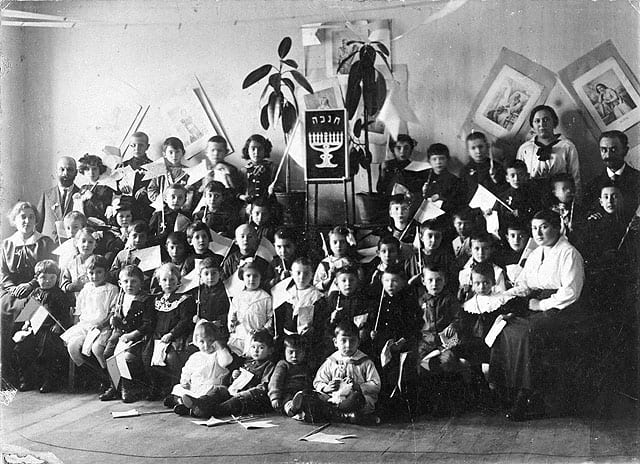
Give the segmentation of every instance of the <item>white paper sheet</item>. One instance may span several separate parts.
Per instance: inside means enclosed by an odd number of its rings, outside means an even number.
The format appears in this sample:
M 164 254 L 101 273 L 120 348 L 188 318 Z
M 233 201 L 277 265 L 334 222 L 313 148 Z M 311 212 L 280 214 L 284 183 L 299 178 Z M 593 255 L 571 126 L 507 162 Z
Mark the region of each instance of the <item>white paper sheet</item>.
M 240 368 L 240 376 L 236 378 L 233 382 L 229 387 L 228 392 L 233 396 L 243 389 L 252 380 L 254 375 L 250 372 L 243 368 Z
M 169 345 L 169 343 L 162 342 L 161 340 L 154 340 L 154 348 L 151 363 L 152 366 L 166 366 L 165 360 L 166 358 L 166 351 Z
M 328 434 L 321 432 L 319 432 L 304 438 L 300 440 L 304 441 L 320 443 L 337 444 L 345 444 L 342 440 L 352 438 L 357 438 L 357 435 L 346 435 L 332 434 Z
M 139 259 L 138 267 L 144 272 L 150 271 L 155 269 L 161 266 L 161 258 L 160 245 L 155 246 L 141 249 L 133 250 L 130 255 Z

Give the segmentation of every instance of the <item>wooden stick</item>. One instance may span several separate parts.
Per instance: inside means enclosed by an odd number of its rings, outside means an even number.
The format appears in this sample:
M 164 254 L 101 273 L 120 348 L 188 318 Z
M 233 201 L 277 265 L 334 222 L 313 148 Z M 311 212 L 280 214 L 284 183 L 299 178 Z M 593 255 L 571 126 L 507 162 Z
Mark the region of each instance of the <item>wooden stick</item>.
M 377 332 L 381 311 L 382 304 L 384 296 L 384 286 L 381 291 L 381 292 L 378 309 L 374 330 L 375 331 Z
M 270 192 L 272 191 L 286 159 L 289 155 L 289 152 L 293 144 L 295 134 L 300 124 L 300 118 L 298 118 L 289 138 L 289 140 L 279 164 L 278 168 L 275 174 L 272 182 L 268 188 Z
M 124 155 L 122 151 L 122 147 L 124 143 L 125 143 L 131 132 L 131 130 L 135 124 L 137 119 L 140 114 L 142 110 L 142 106 L 139 106 L 138 110 L 135 116 L 125 134 L 120 144 L 119 143 L 119 148 L 121 152 L 121 157 L 122 159 Z
M 513 213 L 515 211 L 503 201 L 498 198 L 498 197 L 494 195 L 498 203 L 499 202 L 501 204 L 511 212 Z
M 298 437 L 298 441 L 301 441 L 310 436 L 320 432 L 325 429 L 329 427 L 331 424 L 330 422 L 316 428 L 310 432 L 299 438 Z
M 409 228 L 410 224 L 410 222 L 404 229 L 398 240 L 400 241 L 398 242 L 402 242 L 402 240 L 407 232 Z
M 623 244 L 627 237 L 631 227 L 633 220 L 628 224 L 628 225 L 623 236 L 620 241 L 618 245 L 617 250 L 620 250 Z
M 490 165 L 490 169 L 493 170 L 494 168 L 494 163 L 493 150 L 493 146 L 491 142 L 489 145 L 489 153 Z

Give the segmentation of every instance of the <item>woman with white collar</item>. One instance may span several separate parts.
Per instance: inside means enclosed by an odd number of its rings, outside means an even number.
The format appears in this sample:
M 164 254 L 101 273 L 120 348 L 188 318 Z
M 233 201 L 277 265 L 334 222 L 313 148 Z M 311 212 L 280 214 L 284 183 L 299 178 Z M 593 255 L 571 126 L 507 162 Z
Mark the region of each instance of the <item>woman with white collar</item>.
M 559 355 L 557 349 L 566 346 L 566 330 L 569 325 L 577 323 L 580 312 L 577 303 L 582 291 L 584 280 L 584 269 L 583 258 L 560 231 L 560 216 L 551 210 L 544 210 L 535 214 L 531 222 L 532 236 L 538 246 L 531 254 L 512 288 L 506 294 L 525 299 L 529 310 L 508 319 L 508 323 L 499 335 L 491 350 L 490 371 L 490 381 L 505 392 L 509 390 L 516 394 L 513 405 L 506 415 L 507 419 L 518 421 L 545 413 L 540 394 L 542 387 L 542 359 Z
M 15 317 L 24 306 L 28 297 L 38 284 L 34 277 L 34 270 L 36 263 L 44 259 L 50 259 L 55 245 L 51 238 L 43 235 L 35 230 L 37 221 L 37 208 L 29 202 L 18 202 L 12 209 L 8 216 L 9 222 L 17 230 L 14 234 L 2 241 L 0 252 L 0 308 L 2 331 L 2 378 L 14 378 L 11 370 L 12 336 Z
M 535 136 L 521 145 L 518 150 L 516 157 L 526 163 L 529 174 L 532 179 L 548 180 L 553 175 L 559 173 L 566 173 L 572 176 L 576 185 L 576 198 L 581 198 L 582 190 L 579 159 L 577 150 L 572 141 L 560 134 L 556 134 L 555 130 L 559 123 L 559 118 L 552 107 L 545 105 L 539 105 L 534 107 L 529 116 L 529 122 Z

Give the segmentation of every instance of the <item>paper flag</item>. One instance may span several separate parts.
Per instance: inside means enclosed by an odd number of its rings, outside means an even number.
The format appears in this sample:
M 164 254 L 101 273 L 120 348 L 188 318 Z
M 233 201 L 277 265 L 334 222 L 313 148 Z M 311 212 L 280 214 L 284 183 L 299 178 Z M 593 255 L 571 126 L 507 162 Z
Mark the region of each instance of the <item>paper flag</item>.
M 332 434 L 328 434 L 321 432 L 319 432 L 314 434 L 307 437 L 301 438 L 302 441 L 314 442 L 318 443 L 339 444 L 344 444 L 342 440 L 352 438 L 357 438 L 357 435 L 346 435 Z
M 187 168 L 184 170 L 188 175 L 189 177 L 187 181 L 187 186 L 192 185 L 205 178 L 208 173 L 207 161 L 203 159 L 200 163 L 192 167 Z
M 469 208 L 479 208 L 483 211 L 485 211 L 493 209 L 498 199 L 496 196 L 483 186 L 480 183 L 474 195 L 469 203 Z
M 419 123 L 419 120 L 411 108 L 405 93 L 402 90 L 402 83 L 398 81 L 394 80 L 387 84 L 389 86 L 387 96 L 381 109 L 376 119 L 384 124 L 391 136 L 397 140 L 401 122 Z
M 131 256 L 139 259 L 138 267 L 144 272 L 148 271 L 153 270 L 161 266 L 161 260 L 160 245 L 155 246 L 141 249 L 134 250 L 131 252 Z
M 499 231 L 500 227 L 499 217 L 497 211 L 492 211 L 489 215 L 485 215 L 486 225 L 487 232 L 498 237 L 500 237 Z
M 244 289 L 244 282 L 238 277 L 237 272 L 234 272 L 229 278 L 224 281 L 224 285 L 228 295 L 231 298 L 233 298 Z
M 319 45 L 322 45 L 320 41 L 317 36 L 318 29 L 322 26 L 322 23 L 312 23 L 310 24 L 306 24 L 301 27 L 302 37 L 302 43 L 303 47 Z
M 518 264 L 508 264 L 510 265 L 506 265 L 506 273 L 508 278 L 511 283 L 514 283 L 522 271 L 524 269 Z
M 272 302 L 272 306 L 274 310 L 279 307 L 288 300 L 289 296 L 287 289 L 293 282 L 291 276 L 279 282 L 271 288 Z
M 233 420 L 225 420 L 216 418 L 212 416 L 211 418 L 205 421 L 190 421 L 193 423 L 197 425 L 201 425 L 209 427 L 212 427 L 227 424 L 234 422 Z
M 229 387 L 229 392 L 231 395 L 235 395 L 249 384 L 249 382 L 254 378 L 254 374 L 245 369 L 241 367 L 240 369 L 240 374 L 233 382 Z
M 408 188 L 403 185 L 399 183 L 395 183 L 392 190 L 391 194 L 394 195 L 400 194 L 405 195 L 410 194 L 410 192 Z
M 71 257 L 71 258 L 75 255 L 76 251 L 74 240 L 69 239 L 52 251 L 53 254 L 59 256 Z
M 446 213 L 437 206 L 435 202 L 432 202 L 428 200 L 424 200 L 414 215 L 413 219 L 418 223 L 422 224 L 428 220 L 434 219 Z
M 496 320 L 487 334 L 485 338 L 485 343 L 490 349 L 493 345 L 497 337 L 508 323 L 503 319 L 496 319 Z
M 380 355 L 381 365 L 384 368 L 391 360 L 391 345 L 394 344 L 394 340 L 390 339 L 388 340 L 387 340 L 381 351 Z
M 405 168 L 405 170 L 410 171 L 417 172 L 429 169 L 431 169 L 431 164 L 425 161 L 420 161 L 412 160 Z
M 155 211 L 162 211 L 162 210 L 164 206 L 163 195 L 159 194 L 156 198 L 150 205 L 154 210 Z
M 255 429 L 270 428 L 279 426 L 277 424 L 273 424 L 271 420 L 266 420 L 262 421 L 257 421 L 243 422 L 239 421 L 237 422 L 247 430 Z
M 114 170 L 112 176 L 117 181 L 121 181 L 121 184 L 127 185 L 131 188 L 133 188 L 135 181 L 136 171 L 131 168 L 131 166 L 122 167 Z
M 353 321 L 357 328 L 359 329 L 363 328 L 365 323 L 366 323 L 368 318 L 368 314 L 363 314 L 361 315 L 357 315 L 353 317 Z
M 55 226 L 57 235 L 59 239 L 67 239 L 71 238 L 68 234 L 66 229 L 64 225 L 64 221 L 55 221 Z
M 21 322 L 25 322 L 31 318 L 39 308 L 40 304 L 34 298 L 29 298 L 19 315 L 15 321 L 16 323 Z
M 121 151 L 118 147 L 112 146 L 103 146 L 102 152 L 104 157 L 103 161 L 107 166 L 107 159 L 111 159 L 112 162 L 115 161 L 115 164 L 119 163 L 122 157 Z
M 377 255 L 377 246 L 366 248 L 357 250 L 358 254 L 362 256 L 362 258 L 358 261 L 361 263 L 369 263 L 374 260 Z
M 120 373 L 121 377 L 126 379 L 131 380 L 132 378 L 126 359 L 125 353 L 128 348 L 133 344 L 129 342 L 123 342 L 119 340 L 116 346 L 115 351 L 116 364 Z
M 234 242 L 232 239 L 225 237 L 214 231 L 210 230 L 212 239 L 209 245 L 209 249 L 215 253 L 221 256 L 226 256 L 229 250 L 232 246 Z
M 181 281 L 181 285 L 176 292 L 181 294 L 186 293 L 191 290 L 199 286 L 199 266 L 196 265 L 194 269 L 186 275 L 182 277 Z
M 256 252 L 255 256 L 258 256 L 264 259 L 267 263 L 271 263 L 271 262 L 276 255 L 276 251 L 274 246 L 269 240 L 264 237 L 262 237 L 257 251 Z
M 181 397 L 185 395 L 193 395 L 192 391 L 185 388 L 181 385 L 179 384 L 175 384 L 177 385 L 174 385 L 171 391 L 171 395 L 173 395 Z
M 94 327 L 94 328 L 89 331 L 86 335 L 84 339 L 81 351 L 83 355 L 87 356 L 91 356 L 92 350 L 92 346 L 100 334 L 100 329 Z
M 444 2 L 444 7 L 440 10 L 433 14 L 429 16 L 420 24 L 411 28 L 402 34 L 392 39 L 394 41 L 401 39 L 409 33 L 418 28 L 425 25 L 442 18 L 455 11 L 466 3 L 469 0 L 449 0 L 448 2 Z
M 49 313 L 44 306 L 39 306 L 35 313 L 31 316 L 30 320 L 32 329 L 34 334 L 38 332 L 42 325 L 49 315 Z
M 162 342 L 161 340 L 154 340 L 154 347 L 151 362 L 151 366 L 166 366 L 165 360 L 166 358 L 166 352 L 169 346 L 169 343 Z
M 167 174 L 167 171 L 165 161 L 163 157 L 161 157 L 153 162 L 144 165 L 140 168 L 146 172 L 142 180 L 144 181 L 153 179 L 157 177 L 163 176 Z
M 107 370 L 113 384 L 114 385 L 118 386 L 121 378 L 120 371 L 117 364 L 116 356 L 112 356 L 106 359 Z

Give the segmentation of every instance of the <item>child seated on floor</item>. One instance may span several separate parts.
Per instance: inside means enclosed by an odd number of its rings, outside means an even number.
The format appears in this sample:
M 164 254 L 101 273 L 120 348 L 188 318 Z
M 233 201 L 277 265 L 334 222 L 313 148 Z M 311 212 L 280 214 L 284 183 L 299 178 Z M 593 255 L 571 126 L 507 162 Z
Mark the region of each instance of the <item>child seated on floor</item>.
M 576 187 L 574 179 L 570 174 L 564 173 L 559 173 L 552 176 L 549 182 L 551 190 L 550 209 L 559 214 L 561 218 L 561 231 L 574 246 L 577 240 L 576 231 L 580 229 L 580 220 L 584 218 L 584 213 L 581 207 L 576 204 L 575 197 Z
M 194 300 L 190 295 L 177 293 L 181 279 L 180 271 L 173 264 L 165 263 L 155 270 L 154 276 L 158 282 L 162 292 L 156 296 L 154 304 L 156 323 L 151 337 L 144 350 L 143 357 L 144 363 L 150 383 L 150 388 L 146 400 L 155 401 L 165 397 L 167 389 L 178 381 L 183 362 L 181 359 L 188 343 L 188 336 L 192 333 L 194 316 L 196 312 L 196 305 Z
M 365 354 L 358 349 L 359 345 L 358 330 L 352 322 L 343 321 L 335 326 L 333 341 L 336 351 L 326 359 L 317 372 L 313 384 L 315 392 L 308 394 L 297 394 L 292 401 L 291 414 L 302 414 L 305 421 L 312 422 L 326 419 L 339 422 L 360 423 L 378 423 L 379 419 L 373 415 L 380 391 L 381 385 L 380 377 L 372 360 Z
M 273 276 L 269 283 L 269 289 L 281 281 L 291 276 L 291 267 L 294 261 L 298 256 L 298 248 L 296 238 L 296 232 L 292 229 L 279 228 L 274 235 L 274 247 L 276 251 L 276 255 L 270 264 Z
M 422 273 L 422 284 L 417 287 L 418 299 L 422 314 L 421 327 L 421 336 L 418 345 L 418 357 L 421 371 L 436 372 L 455 372 L 459 370 L 458 360 L 452 350 L 459 333 L 459 319 L 460 305 L 455 296 L 446 290 L 446 273 L 435 265 L 426 265 Z
M 274 241 L 274 236 L 277 225 L 274 220 L 269 200 L 263 197 L 258 197 L 251 201 L 248 206 L 249 218 L 249 225 L 253 226 L 256 230 L 259 242 L 263 237 L 272 242 Z
M 238 276 L 242 281 L 245 288 L 232 298 L 228 318 L 228 327 L 230 335 L 229 346 L 234 353 L 244 356 L 248 356 L 251 336 L 258 331 L 263 330 L 273 331 L 272 324 L 273 312 L 271 295 L 260 287 L 262 276 L 259 266 L 252 262 L 247 262 L 238 269 Z
M 172 408 L 177 415 L 190 415 L 190 409 L 184 403 L 189 401 L 185 396 L 196 399 L 212 394 L 217 389 L 226 389 L 231 372 L 229 368 L 234 360 L 232 355 L 227 345 L 228 335 L 226 327 L 201 319 L 196 325 L 193 335 L 193 344 L 199 349 L 189 357 L 181 371 L 180 383 L 174 387 L 170 395 L 165 398 L 164 403 L 166 407 Z
M 149 222 L 149 228 L 153 237 L 154 244 L 158 244 L 163 246 L 169 233 L 173 231 L 185 231 L 191 222 L 191 217 L 183 210 L 187 197 L 188 192 L 186 187 L 181 184 L 177 183 L 171 185 L 162 193 L 163 203 L 163 210 L 154 212 Z
M 232 205 L 234 198 L 228 198 L 227 192 L 224 185 L 220 182 L 213 180 L 206 183 L 203 188 L 204 206 L 198 211 L 194 212 L 193 216 L 194 220 L 198 220 L 203 222 L 212 230 L 226 237 L 232 237 L 239 220 L 238 210 Z
M 450 159 L 450 155 L 448 147 L 441 143 L 436 143 L 429 146 L 427 153 L 427 157 L 432 167 L 427 179 L 422 188 L 422 194 L 424 199 L 431 199 L 431 201 L 443 201 L 441 208 L 448 213 L 459 210 L 465 203 L 466 197 L 466 189 L 463 181 L 448 170 L 448 166 Z
M 230 304 L 228 295 L 221 277 L 220 260 L 218 256 L 204 258 L 199 264 L 199 286 L 189 292 L 196 301 L 196 310 L 195 323 L 202 319 L 221 324 L 226 328 L 228 323 L 228 315 Z
M 462 302 L 466 301 L 471 293 L 471 274 L 473 267 L 480 263 L 489 263 L 493 266 L 494 270 L 495 291 L 499 293 L 507 290 L 507 285 L 504 270 L 496 264 L 493 258 L 495 243 L 496 241 L 492 235 L 486 232 L 482 232 L 472 235 L 470 240 L 471 246 L 471 257 L 460 271 L 458 276 L 459 286 L 458 298 Z
M 76 249 L 76 253 L 72 259 L 68 261 L 62 268 L 62 272 L 60 282 L 60 288 L 72 297 L 72 302 L 88 280 L 85 265 L 89 257 L 93 255 L 96 247 L 96 240 L 94 237 L 95 229 L 88 227 L 84 227 L 77 232 L 73 238 Z
M 380 238 L 377 245 L 377 256 L 369 263 L 366 282 L 368 283 L 367 293 L 374 296 L 379 295 L 381 290 L 381 277 L 385 269 L 390 266 L 399 265 L 404 265 L 400 250 L 401 245 L 398 239 L 391 235 L 387 235 Z
M 473 197 L 478 185 L 482 185 L 495 194 L 505 184 L 505 173 L 500 163 L 494 161 L 491 157 L 490 146 L 484 133 L 480 132 L 471 132 L 466 139 L 466 146 L 470 159 L 468 163 L 463 167 L 461 175 L 467 186 L 469 200 Z
M 91 355 L 95 357 L 102 371 L 103 391 L 107 389 L 110 382 L 104 355 L 104 351 L 108 340 L 111 334 L 110 318 L 115 309 L 119 292 L 117 286 L 107 282 L 107 263 L 105 258 L 99 255 L 91 255 L 85 263 L 85 269 L 87 273 L 88 281 L 79 293 L 76 299 L 76 314 L 79 314 L 79 321 L 61 336 L 67 345 L 67 349 L 71 358 L 77 366 L 82 366 Z
M 530 227 L 530 223 L 514 218 L 507 223 L 505 230 L 505 236 L 503 240 L 506 244 L 503 243 L 502 252 L 496 257 L 496 261 L 505 268 L 508 285 L 512 285 L 522 270 L 527 258 L 531 251 L 528 245 L 531 240 Z
M 312 285 L 313 271 L 311 261 L 307 258 L 302 257 L 295 260 L 291 270 L 292 281 L 286 290 L 285 301 L 274 310 L 275 337 L 281 344 L 285 335 L 299 334 L 306 346 L 309 364 L 314 368 L 318 367 L 328 349 L 325 337 L 329 320 L 326 302 L 322 292 Z M 277 346 L 279 352 L 282 346 Z
M 299 334 L 291 334 L 285 336 L 283 341 L 284 349 L 284 358 L 277 362 L 269 383 L 269 398 L 273 409 L 278 412 L 290 417 L 300 420 L 304 419 L 303 415 L 299 413 L 294 413 L 293 402 L 295 395 L 310 391 L 312 388 L 313 372 L 309 365 L 307 357 L 307 351 L 309 347 Z
M 271 411 L 271 404 L 268 394 L 268 385 L 274 370 L 274 364 L 271 359 L 274 349 L 274 339 L 266 329 L 254 333 L 251 337 L 248 349 L 249 357 L 242 368 L 234 370 L 231 376 L 234 382 L 227 388 L 214 389 L 209 394 L 199 398 L 195 398 L 185 394 L 182 399 L 185 406 L 190 409 L 190 414 L 195 417 L 208 417 L 212 416 L 220 417 L 232 415 L 251 414 L 257 414 Z
M 19 379 L 18 391 L 26 391 L 39 387 L 41 393 L 56 391 L 62 380 L 67 356 L 63 341 L 60 336 L 70 324 L 70 303 L 69 299 L 56 284 L 60 273 L 58 265 L 53 260 L 44 260 L 37 263 L 34 268 L 34 277 L 39 286 L 29 296 L 45 308 L 49 314 L 35 334 L 30 321 L 26 321 L 21 329 L 14 338 L 15 343 L 14 352 Z
M 335 285 L 334 281 L 336 269 L 349 264 L 356 264 L 355 253 L 355 239 L 352 232 L 346 226 L 335 226 L 329 233 L 329 254 L 319 263 L 314 276 L 313 282 L 316 287 L 325 292 L 335 290 Z
M 105 359 L 109 359 L 112 355 L 123 356 L 132 379 L 121 377 L 119 385 L 113 384 L 113 378 L 110 387 L 99 396 L 100 401 L 110 401 L 121 397 L 124 403 L 135 402 L 144 397 L 143 389 L 145 371 L 142 359 L 142 354 L 145 343 L 153 330 L 155 322 L 155 313 L 152 299 L 143 289 L 144 275 L 138 267 L 133 265 L 127 265 L 119 272 L 119 281 L 120 291 L 114 313 L 111 317 L 110 323 L 112 331 L 104 352 Z
M 196 268 L 203 259 L 216 256 L 214 252 L 208 248 L 212 238 L 210 230 L 207 225 L 200 221 L 192 222 L 187 229 L 187 237 L 188 243 L 194 252 L 188 255 L 185 261 L 182 272 L 184 276 Z

